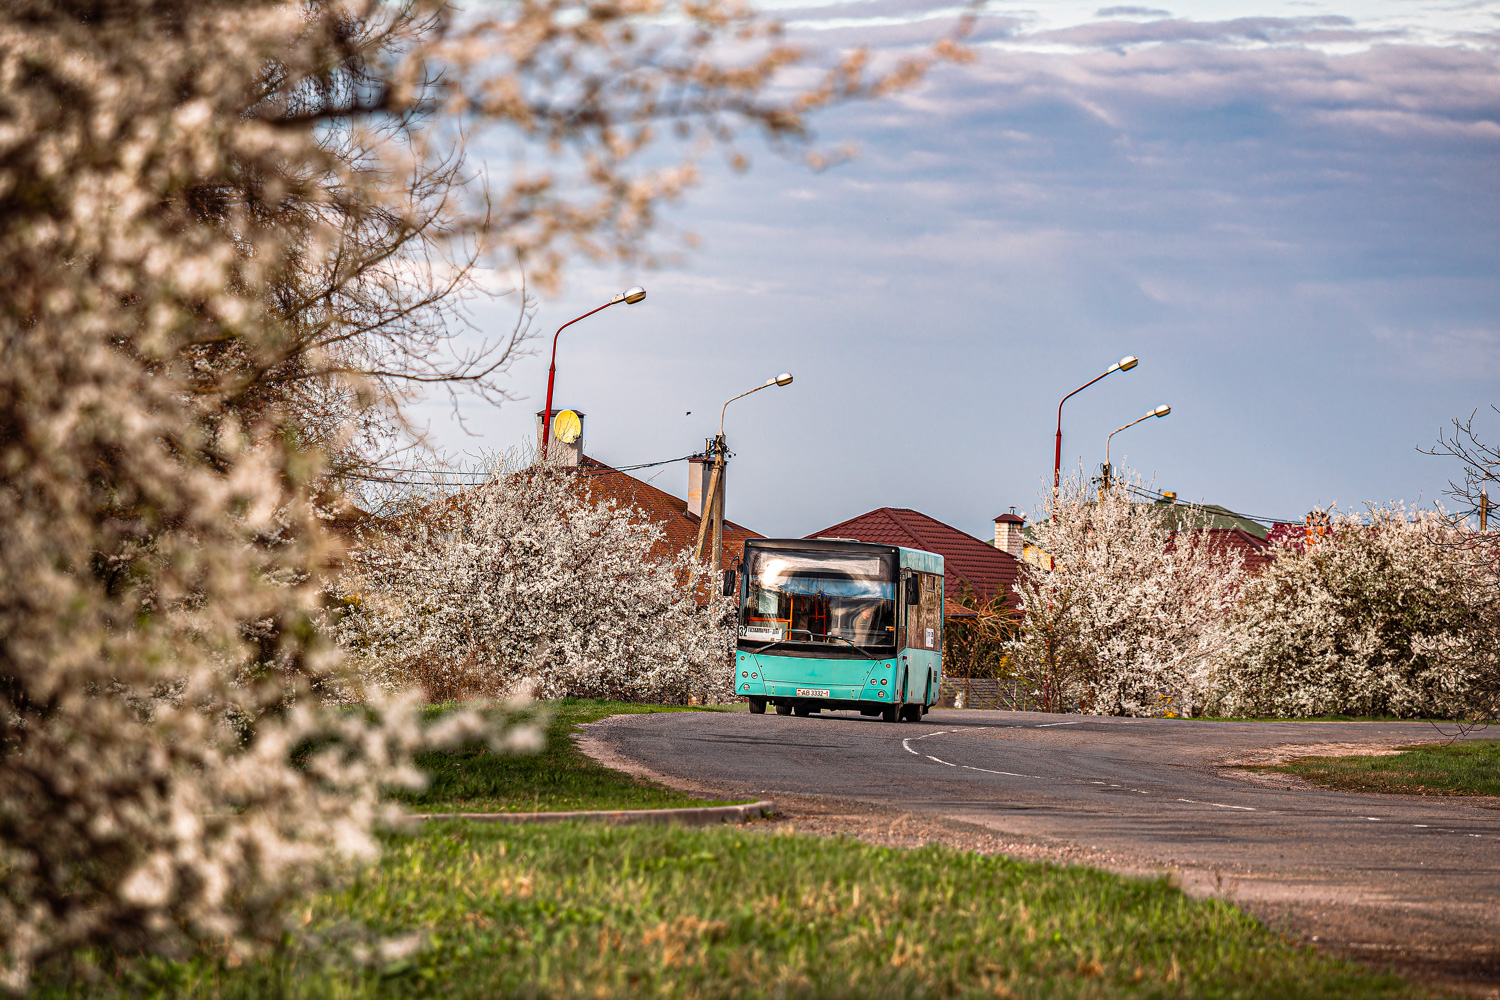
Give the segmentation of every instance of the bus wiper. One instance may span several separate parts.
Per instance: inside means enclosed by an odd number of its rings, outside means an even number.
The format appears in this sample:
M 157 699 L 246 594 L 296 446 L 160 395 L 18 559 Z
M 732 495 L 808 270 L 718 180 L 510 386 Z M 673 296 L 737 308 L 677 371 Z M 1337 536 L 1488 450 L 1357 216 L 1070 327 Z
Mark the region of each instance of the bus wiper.
M 844 643 L 874 659 L 879 659 L 882 655 L 869 648 L 855 643 L 842 636 L 824 634 L 823 638 L 829 640 L 836 640 Z M 803 644 L 814 644 L 812 633 L 808 632 L 809 639 L 805 640 L 798 640 L 780 639 L 769 642 L 757 648 L 754 652 L 763 652 L 775 646 L 796 642 Z M 794 630 L 800 632 L 804 632 L 807 630 Z
M 855 643 L 842 636 L 832 635 L 824 635 L 828 639 L 835 639 L 841 641 L 862 652 L 874 659 L 882 658 L 869 648 Z

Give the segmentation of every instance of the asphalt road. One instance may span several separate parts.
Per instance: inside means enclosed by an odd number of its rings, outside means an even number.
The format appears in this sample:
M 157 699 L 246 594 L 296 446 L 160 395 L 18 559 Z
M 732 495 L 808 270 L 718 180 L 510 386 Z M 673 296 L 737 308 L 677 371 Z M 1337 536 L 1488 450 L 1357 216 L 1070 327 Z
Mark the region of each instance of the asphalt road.
M 734 794 L 824 796 L 920 814 L 933 814 L 1021 836 L 1079 845 L 1117 856 L 1122 870 L 1171 871 L 1190 891 L 1222 893 L 1267 913 L 1283 913 L 1310 938 L 1317 929 L 1353 948 L 1410 950 L 1469 965 L 1479 977 L 1500 980 L 1500 803 L 1488 800 L 1354 794 L 1322 790 L 1287 777 L 1252 774 L 1232 766 L 1279 748 L 1325 744 L 1397 745 L 1433 741 L 1437 732 L 1422 723 L 1243 723 L 1105 718 L 1000 712 L 935 710 L 920 724 L 888 724 L 840 712 L 805 718 L 737 713 L 674 713 L 621 717 L 595 732 L 616 753 L 661 775 Z

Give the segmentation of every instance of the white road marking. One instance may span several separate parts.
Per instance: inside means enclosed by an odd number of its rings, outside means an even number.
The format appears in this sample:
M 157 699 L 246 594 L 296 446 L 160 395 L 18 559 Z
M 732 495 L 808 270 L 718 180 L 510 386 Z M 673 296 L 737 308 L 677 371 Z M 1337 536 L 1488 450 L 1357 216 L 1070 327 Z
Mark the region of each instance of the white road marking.
M 941 735 L 949 731 L 936 731 L 917 737 L 910 737 L 903 740 L 902 744 L 904 749 L 915 755 L 921 756 L 920 752 L 912 748 L 909 743 L 913 740 L 918 740 L 927 738 L 931 736 Z
M 1087 720 L 1074 720 L 1076 721 L 1063 722 L 1051 724 L 1044 724 L 1036 726 L 1035 728 L 1048 728 L 1052 727 L 1079 724 Z
M 958 766 L 946 761 L 944 761 L 931 755 L 927 755 L 927 759 L 931 760 L 935 762 L 949 766 Z
M 1225 809 L 1244 811 L 1257 811 L 1256 808 L 1243 806 L 1208 802 L 1204 803 L 1185 798 L 1179 798 L 1175 801 L 1194 804 L 1207 804 L 1213 807 Z
M 992 774 L 1030 778 L 1045 780 L 1041 776 L 1018 774 L 1019 773 L 999 771 L 975 767 L 963 764 L 963 768 Z
M 1428 828 L 1428 824 L 1414 824 L 1413 826 L 1416 828 Z

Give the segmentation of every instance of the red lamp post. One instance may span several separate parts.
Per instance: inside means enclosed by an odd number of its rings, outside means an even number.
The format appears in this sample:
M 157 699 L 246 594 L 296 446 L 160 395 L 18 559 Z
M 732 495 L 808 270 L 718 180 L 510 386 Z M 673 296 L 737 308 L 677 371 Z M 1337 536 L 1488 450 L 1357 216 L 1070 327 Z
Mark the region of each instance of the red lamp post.
M 555 362 L 558 337 L 563 330 L 577 322 L 615 304 L 622 302 L 633 304 L 640 302 L 646 297 L 646 290 L 638 285 L 621 293 L 617 293 L 606 303 L 562 325 L 555 334 L 552 349 L 543 422 L 542 457 L 546 459 L 551 434 L 552 406 L 556 367 Z
M 1072 396 L 1091 386 L 1115 371 L 1122 370 L 1128 371 L 1138 365 L 1139 361 L 1135 356 L 1127 356 L 1111 366 L 1103 373 L 1066 395 L 1060 402 L 1058 408 L 1054 466 L 1054 495 L 1060 489 L 1060 465 L 1062 438 L 1061 421 L 1063 404 Z

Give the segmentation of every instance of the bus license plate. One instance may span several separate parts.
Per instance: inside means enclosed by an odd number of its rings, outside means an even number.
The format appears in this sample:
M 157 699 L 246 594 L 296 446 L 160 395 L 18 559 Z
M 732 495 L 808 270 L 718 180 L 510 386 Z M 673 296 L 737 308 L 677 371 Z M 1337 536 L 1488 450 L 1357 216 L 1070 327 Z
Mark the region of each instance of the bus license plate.
M 830 689 L 822 689 L 797 688 L 795 693 L 799 697 L 821 697 L 826 698 L 830 696 Z

